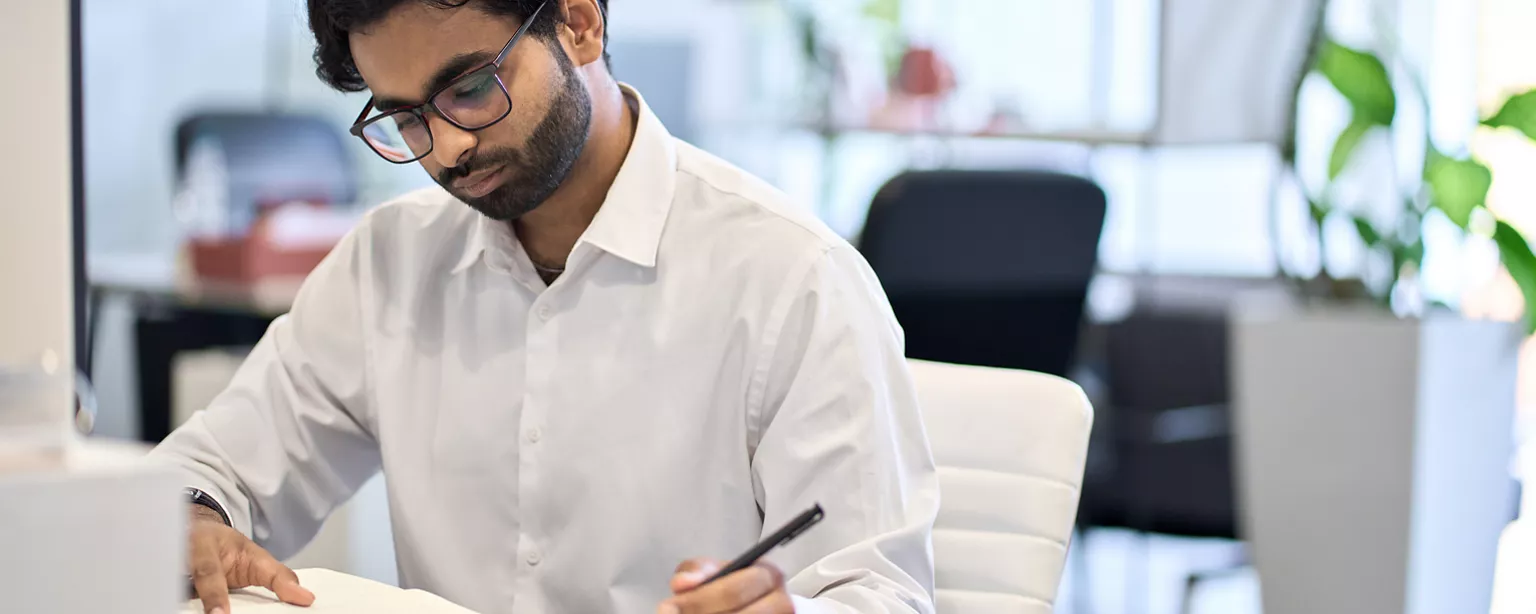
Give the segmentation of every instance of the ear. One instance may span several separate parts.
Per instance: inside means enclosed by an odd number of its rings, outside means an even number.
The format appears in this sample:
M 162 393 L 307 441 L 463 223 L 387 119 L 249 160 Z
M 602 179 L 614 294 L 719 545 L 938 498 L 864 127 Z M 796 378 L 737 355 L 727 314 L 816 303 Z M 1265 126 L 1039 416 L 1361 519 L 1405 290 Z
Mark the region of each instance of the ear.
M 569 54 L 574 64 L 584 66 L 602 60 L 604 53 L 604 35 L 606 31 L 606 20 L 597 0 L 558 0 L 563 14 L 563 28 Z

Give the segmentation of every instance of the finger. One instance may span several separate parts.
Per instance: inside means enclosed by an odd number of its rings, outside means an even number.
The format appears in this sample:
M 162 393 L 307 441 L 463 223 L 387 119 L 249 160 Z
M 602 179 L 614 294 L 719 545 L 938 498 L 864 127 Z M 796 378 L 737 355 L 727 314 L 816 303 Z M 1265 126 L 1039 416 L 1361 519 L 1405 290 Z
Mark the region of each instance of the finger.
M 707 570 L 712 572 L 722 567 L 722 562 L 711 558 L 695 558 L 681 562 L 676 568 L 674 573 L 679 574 L 697 572 L 701 570 Z
M 714 582 L 699 587 L 689 592 L 675 596 L 668 602 L 676 607 L 679 614 L 719 614 L 738 611 L 777 590 L 782 583 L 782 576 L 772 566 L 761 563 L 744 570 L 736 572 Z
M 741 614 L 794 614 L 793 600 L 786 590 L 777 590 L 760 599 L 741 611 Z
M 671 589 L 674 594 L 681 594 L 692 590 L 721 569 L 722 563 L 713 559 L 700 558 L 685 561 L 678 566 L 671 582 Z
M 223 567 L 215 540 L 207 538 L 199 539 L 194 535 L 190 548 L 189 567 L 194 588 L 203 605 L 205 614 L 227 614 L 230 610 L 228 588 Z
M 278 561 L 270 553 L 252 543 L 249 547 L 248 559 L 251 563 L 251 574 L 255 584 L 269 589 L 283 602 L 294 605 L 307 606 L 313 604 L 315 597 L 312 592 L 302 587 L 295 572 Z

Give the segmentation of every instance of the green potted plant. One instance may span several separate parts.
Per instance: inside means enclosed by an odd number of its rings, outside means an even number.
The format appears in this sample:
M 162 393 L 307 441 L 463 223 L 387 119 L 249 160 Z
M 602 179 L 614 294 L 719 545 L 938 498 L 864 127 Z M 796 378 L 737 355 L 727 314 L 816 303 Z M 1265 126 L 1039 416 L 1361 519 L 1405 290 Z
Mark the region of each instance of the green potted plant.
M 1314 276 L 1290 274 L 1296 300 L 1284 305 L 1248 306 L 1233 314 L 1232 363 L 1237 468 L 1240 478 L 1244 528 L 1262 584 L 1265 612 L 1468 612 L 1489 610 L 1498 541 L 1514 507 L 1510 470 L 1518 346 L 1536 326 L 1536 260 L 1523 234 L 1485 207 L 1493 176 L 1487 165 L 1465 151 L 1439 151 L 1424 129 L 1424 163 L 1392 171 L 1418 178 L 1409 190 L 1392 196 L 1402 206 L 1391 224 L 1352 211 L 1339 187 L 1367 149 L 1360 147 L 1374 133 L 1410 130 L 1398 117 L 1398 92 L 1413 91 L 1427 110 L 1430 101 L 1414 77 L 1403 59 L 1346 46 L 1323 35 L 1322 6 L 1302 78 L 1319 74 L 1348 102 L 1353 119 L 1334 141 L 1323 185 L 1304 186 L 1311 234 L 1321 255 L 1325 224 L 1347 220 L 1370 258 L 1387 265 L 1387 274 L 1365 279 L 1339 279 L 1323 268 Z M 1446 308 L 1427 308 L 1415 298 L 1426 250 L 1423 238 L 1426 219 L 1444 215 L 1467 237 L 1490 237 L 1528 303 L 1524 325 L 1465 319 Z M 1516 129 L 1536 139 L 1536 91 L 1514 95 L 1480 123 L 1490 129 Z M 1282 160 L 1296 177 L 1296 149 L 1294 137 L 1281 145 Z
M 1442 214 L 1470 236 L 1490 236 L 1498 247 L 1503 264 L 1529 304 L 1536 305 L 1536 258 L 1523 234 L 1485 207 L 1493 177 L 1489 167 L 1467 152 L 1441 152 L 1431 140 L 1427 125 L 1413 136 L 1426 144 L 1423 166 L 1410 170 L 1421 178 L 1415 190 L 1401 195 L 1399 220 L 1393 227 L 1383 228 L 1359 213 L 1348 213 L 1337 199 L 1337 187 L 1345 170 L 1359 157 L 1361 143 L 1374 132 L 1395 132 L 1407 129 L 1397 123 L 1398 95 L 1386 63 L 1377 54 L 1322 39 L 1310 70 L 1324 77 L 1351 106 L 1352 120 L 1336 138 L 1328 162 L 1327 181 L 1316 189 L 1307 190 L 1311 235 L 1321 244 L 1324 224 L 1334 216 L 1346 216 L 1356 230 L 1356 236 L 1369 253 L 1390 258 L 1389 276 L 1378 282 L 1353 286 L 1389 307 L 1393 297 L 1406 284 L 1415 284 L 1426 253 L 1422 235 L 1426 215 Z M 1499 110 L 1480 121 L 1488 128 L 1517 130 L 1536 140 L 1536 89 L 1510 96 Z M 1308 294 L 1333 299 L 1356 298 L 1349 284 L 1336 283 L 1323 267 L 1312 279 L 1301 280 Z M 1428 97 L 1418 80 L 1408 78 L 1425 109 L 1429 107 Z M 1536 310 L 1526 309 L 1525 324 L 1527 335 L 1536 331 Z M 1283 150 L 1285 165 L 1294 173 L 1296 162 L 1293 145 Z M 1407 311 L 1419 311 L 1410 305 Z

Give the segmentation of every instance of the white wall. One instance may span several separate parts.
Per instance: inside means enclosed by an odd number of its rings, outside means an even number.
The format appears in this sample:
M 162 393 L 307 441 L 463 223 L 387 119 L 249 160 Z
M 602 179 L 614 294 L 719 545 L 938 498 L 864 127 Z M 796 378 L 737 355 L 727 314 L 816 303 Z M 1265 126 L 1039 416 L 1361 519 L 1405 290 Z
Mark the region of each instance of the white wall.
M 193 2 L 185 0 L 83 0 L 83 19 L 86 140 L 88 248 L 97 261 L 124 255 L 170 259 L 178 242 L 170 205 L 173 186 L 172 135 L 178 121 L 196 110 L 276 110 L 318 114 L 333 120 L 338 131 L 343 131 L 366 101 L 366 95 L 332 92 L 313 75 L 312 46 L 301 0 L 229 0 L 218 2 Z M 417 168 L 389 165 L 359 146 L 355 152 L 363 177 L 363 202 L 375 202 L 427 179 Z

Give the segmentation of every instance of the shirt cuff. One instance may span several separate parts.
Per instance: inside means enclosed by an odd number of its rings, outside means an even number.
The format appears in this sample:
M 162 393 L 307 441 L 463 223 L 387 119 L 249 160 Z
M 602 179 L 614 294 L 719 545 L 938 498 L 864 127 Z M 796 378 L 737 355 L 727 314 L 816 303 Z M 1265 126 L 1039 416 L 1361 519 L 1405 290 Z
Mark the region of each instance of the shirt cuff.
M 194 473 L 182 471 L 183 489 L 197 489 L 208 495 L 210 499 L 221 508 L 230 520 L 230 526 L 248 538 L 254 539 L 250 522 L 250 514 L 237 507 L 232 507 L 230 497 L 225 496 L 218 486 L 210 481 L 202 478 Z

